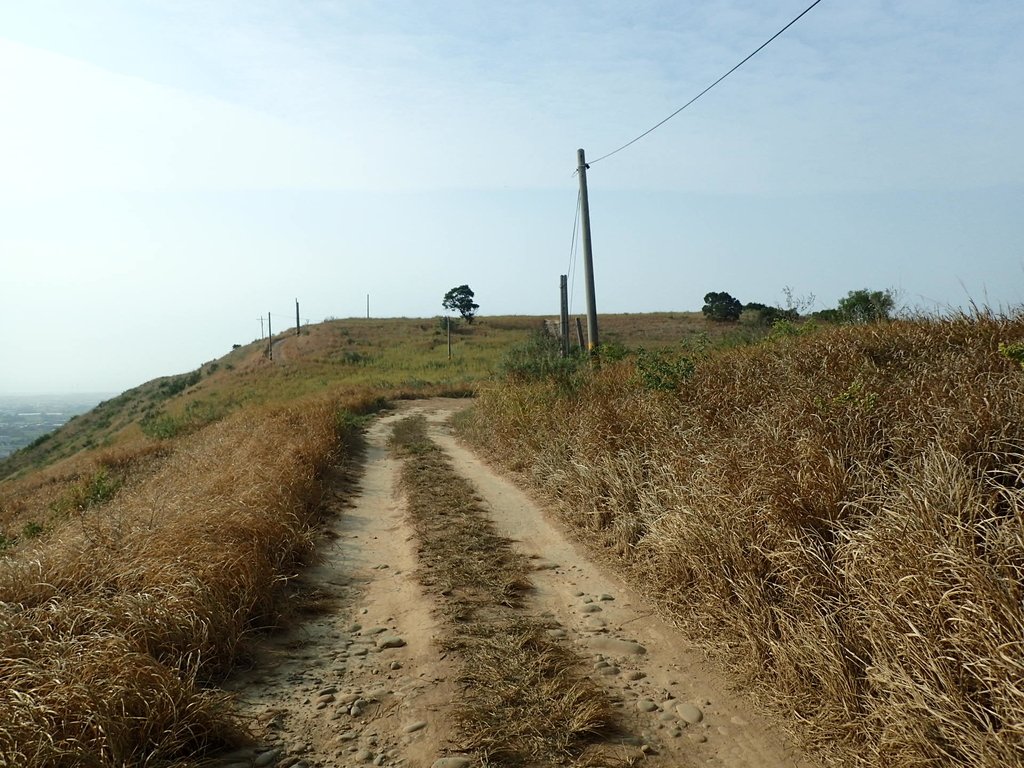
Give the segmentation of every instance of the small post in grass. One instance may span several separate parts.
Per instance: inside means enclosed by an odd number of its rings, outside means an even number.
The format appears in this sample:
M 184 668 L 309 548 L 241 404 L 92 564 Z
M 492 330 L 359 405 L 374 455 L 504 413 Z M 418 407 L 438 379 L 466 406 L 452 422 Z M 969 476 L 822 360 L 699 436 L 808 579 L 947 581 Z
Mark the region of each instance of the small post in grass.
M 560 338 L 561 356 L 564 358 L 569 356 L 569 333 L 568 310 L 568 298 L 567 275 L 560 275 L 560 300 L 561 304 L 560 313 Z
M 446 316 L 447 342 L 447 355 L 449 362 L 452 358 L 451 333 L 450 316 Z

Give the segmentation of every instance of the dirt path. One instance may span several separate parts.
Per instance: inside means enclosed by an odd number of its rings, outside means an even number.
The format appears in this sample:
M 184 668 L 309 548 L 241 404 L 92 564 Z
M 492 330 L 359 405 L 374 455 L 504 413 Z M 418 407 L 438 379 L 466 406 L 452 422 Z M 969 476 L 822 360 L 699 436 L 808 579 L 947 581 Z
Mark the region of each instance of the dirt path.
M 441 757 L 444 768 L 461 767 L 447 711 L 460 692 L 452 679 L 452 666 L 432 642 L 438 631 L 430 602 L 412 575 L 416 564 L 415 544 L 394 488 L 397 463 L 387 455 L 386 440 L 394 420 L 418 412 L 429 418 L 431 437 L 448 453 L 458 472 L 475 485 L 499 528 L 535 563 L 530 611 L 547 617 L 559 637 L 593 665 L 593 674 L 615 699 L 625 733 L 623 755 L 645 756 L 645 766 L 810 766 L 786 746 L 777 725 L 730 690 L 726 681 L 709 669 L 700 652 L 659 619 L 636 593 L 591 560 L 514 485 L 490 469 L 452 437 L 444 422 L 467 401 L 432 400 L 403 403 L 398 412 L 376 420 L 369 432 L 364 474 L 351 507 L 344 504 L 351 491 L 341 487 L 328 502 L 332 507 L 321 564 L 303 574 L 299 587 L 320 600 L 320 612 L 297 619 L 293 627 L 262 642 L 254 668 L 232 680 L 244 716 L 259 723 L 260 747 L 237 752 L 219 765 L 291 768 L 368 765 L 434 766 Z

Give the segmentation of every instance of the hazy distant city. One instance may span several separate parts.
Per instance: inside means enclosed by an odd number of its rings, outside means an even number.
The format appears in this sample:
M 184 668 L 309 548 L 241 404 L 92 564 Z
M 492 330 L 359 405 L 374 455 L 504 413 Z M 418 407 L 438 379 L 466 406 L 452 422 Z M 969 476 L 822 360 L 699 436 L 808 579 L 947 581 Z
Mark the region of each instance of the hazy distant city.
M 86 412 L 111 395 L 90 393 L 90 394 L 0 396 L 0 459 L 19 449 L 28 445 L 39 437 L 56 429 L 65 423 L 73 416 Z

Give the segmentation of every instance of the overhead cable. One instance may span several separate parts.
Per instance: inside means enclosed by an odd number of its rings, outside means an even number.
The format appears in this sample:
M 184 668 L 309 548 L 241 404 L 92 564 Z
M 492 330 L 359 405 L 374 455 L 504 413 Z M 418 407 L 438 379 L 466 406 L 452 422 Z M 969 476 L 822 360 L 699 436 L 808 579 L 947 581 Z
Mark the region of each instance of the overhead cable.
M 695 102 L 742 66 L 786 31 L 817 5 L 822 1 L 816 0 L 814 2 L 750 54 L 678 109 L 656 124 L 620 147 L 594 160 L 589 161 L 588 165 L 592 165 L 620 152 L 645 137 L 680 113 Z
M 572 299 L 574 295 L 575 265 L 578 248 L 580 215 L 581 211 L 581 197 L 582 193 L 578 191 L 571 244 L 570 248 L 569 265 L 566 273 L 570 288 L 570 293 L 568 299 L 568 305 L 569 313 L 571 314 Z

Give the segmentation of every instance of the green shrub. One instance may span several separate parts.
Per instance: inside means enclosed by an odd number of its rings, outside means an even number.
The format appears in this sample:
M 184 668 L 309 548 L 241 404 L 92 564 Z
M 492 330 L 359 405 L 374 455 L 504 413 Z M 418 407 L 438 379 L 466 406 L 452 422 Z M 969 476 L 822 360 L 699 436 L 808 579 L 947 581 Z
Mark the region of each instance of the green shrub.
M 998 348 L 1001 355 L 1024 368 L 1024 341 L 1009 343 L 1000 343 Z
M 165 399 L 181 393 L 186 389 L 196 384 L 200 381 L 202 374 L 201 368 L 195 371 L 167 378 L 160 382 L 158 392 L 159 396 Z
M 644 389 L 655 391 L 677 391 L 682 383 L 691 377 L 695 370 L 695 365 L 692 360 L 684 356 L 674 357 L 666 352 L 649 352 L 641 348 L 637 354 L 635 365 L 637 379 Z
M 225 406 L 202 400 L 197 400 L 188 404 L 182 414 L 175 415 L 163 413 L 150 414 L 144 417 L 139 423 L 144 434 L 155 439 L 167 439 L 192 432 L 224 417 L 229 409 Z
M 123 484 L 122 478 L 112 475 L 105 469 L 100 469 L 90 477 L 75 484 L 55 502 L 51 506 L 52 511 L 60 514 L 72 511 L 84 511 L 99 505 L 114 497 Z
M 53 437 L 53 432 L 49 432 L 39 436 L 29 444 L 28 448 L 35 448 L 41 445 Z
M 561 348 L 559 340 L 545 331 L 535 331 L 525 343 L 514 347 L 507 353 L 501 365 L 501 373 L 507 378 L 514 381 L 529 381 L 556 380 L 568 386 L 579 369 L 584 358 L 579 355 L 561 356 Z

